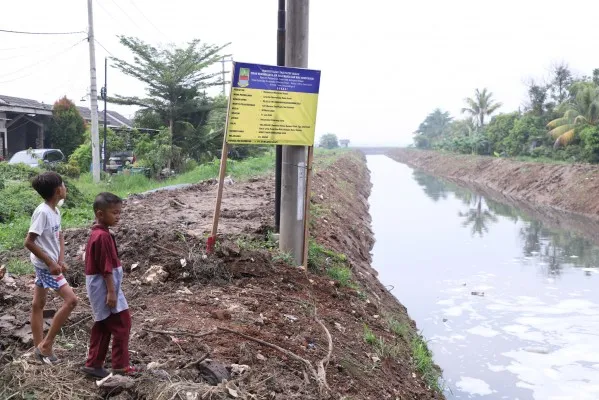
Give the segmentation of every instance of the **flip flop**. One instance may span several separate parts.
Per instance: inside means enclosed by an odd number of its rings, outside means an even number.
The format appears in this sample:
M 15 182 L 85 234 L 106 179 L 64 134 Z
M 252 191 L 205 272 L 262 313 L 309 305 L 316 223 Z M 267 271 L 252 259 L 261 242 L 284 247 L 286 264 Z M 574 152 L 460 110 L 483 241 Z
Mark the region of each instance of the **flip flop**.
M 80 368 L 82 372 L 91 377 L 103 379 L 104 378 L 110 374 L 105 368 L 97 368 L 84 366 Z
M 34 350 L 35 355 L 42 364 L 51 365 L 55 365 L 60 364 L 61 360 L 57 358 L 54 354 L 46 355 L 43 354 L 40 349 L 36 347 L 35 352 Z
M 142 371 L 139 367 L 133 366 L 129 366 L 121 369 L 114 369 L 113 367 L 112 371 L 114 374 L 128 376 L 135 376 L 139 375 Z

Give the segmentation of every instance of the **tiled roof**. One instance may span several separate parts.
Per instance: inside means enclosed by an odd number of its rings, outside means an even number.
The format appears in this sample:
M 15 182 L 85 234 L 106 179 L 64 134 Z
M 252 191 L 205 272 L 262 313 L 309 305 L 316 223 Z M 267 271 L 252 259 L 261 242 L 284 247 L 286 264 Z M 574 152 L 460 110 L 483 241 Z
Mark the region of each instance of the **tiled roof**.
M 47 114 L 47 105 L 46 105 L 35 100 L 16 97 L 1 95 L 0 93 L 0 109 L 3 111 L 10 111 L 11 108 L 26 108 L 32 110 L 39 110 L 42 114 Z
M 32 111 L 39 111 L 40 114 L 51 115 L 53 104 L 46 104 L 35 100 L 9 96 L 1 95 L 0 93 L 0 111 L 11 111 L 11 108 L 16 108 L 26 108 Z M 107 126 L 115 128 L 133 128 L 133 121 L 114 111 L 107 110 Z M 87 121 L 91 121 L 91 110 L 86 107 L 77 107 L 83 118 Z M 104 112 L 99 110 L 98 115 L 100 125 L 104 125 Z

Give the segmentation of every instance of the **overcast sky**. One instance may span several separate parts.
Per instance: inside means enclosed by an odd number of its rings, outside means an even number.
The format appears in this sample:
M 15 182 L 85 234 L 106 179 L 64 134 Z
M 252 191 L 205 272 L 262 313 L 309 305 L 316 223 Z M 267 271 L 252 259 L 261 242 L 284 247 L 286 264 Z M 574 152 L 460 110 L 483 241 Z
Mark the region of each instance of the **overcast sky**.
M 429 112 L 437 106 L 458 116 L 464 97 L 471 95 L 475 88 L 487 87 L 504 106 L 500 111 L 513 111 L 524 103 L 526 94 L 524 82 L 529 78 L 543 79 L 552 63 L 566 61 L 575 73 L 588 75 L 598 66 L 596 20 L 599 4 L 586 0 L 572 0 L 566 3 L 550 0 L 510 0 L 496 1 L 474 0 L 423 0 L 411 2 L 392 0 L 351 1 L 347 0 L 311 0 L 309 68 L 323 70 L 318 110 L 317 135 L 330 132 L 351 140 L 352 144 L 403 145 L 411 142 L 412 133 Z M 94 0 L 96 38 L 106 48 L 96 47 L 99 88 L 104 76 L 104 57 L 112 55 L 127 59 L 130 55 L 118 42 L 118 34 L 137 36 L 152 44 L 182 44 L 194 38 L 216 44 L 231 42 L 228 52 L 238 61 L 268 64 L 276 64 L 277 0 Z M 30 98 L 50 103 L 65 94 L 81 106 L 90 104 L 82 101 L 89 89 L 89 55 L 85 34 L 62 36 L 26 36 L 0 33 L 0 94 Z M 21 0 L 2 2 L 0 28 L 25 31 L 85 31 L 87 27 L 87 2 L 83 0 Z M 142 96 L 144 87 L 133 79 L 123 76 L 115 69 L 109 68 L 109 93 Z M 129 116 L 136 110 L 129 107 L 108 106 Z

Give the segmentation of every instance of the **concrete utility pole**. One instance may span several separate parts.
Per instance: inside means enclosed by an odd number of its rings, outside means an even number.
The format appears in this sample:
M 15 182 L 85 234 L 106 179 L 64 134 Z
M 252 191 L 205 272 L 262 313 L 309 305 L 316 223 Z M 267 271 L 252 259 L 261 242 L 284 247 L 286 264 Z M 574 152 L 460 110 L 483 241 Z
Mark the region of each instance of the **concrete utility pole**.
M 286 24 L 286 0 L 278 0 L 277 43 L 277 66 L 285 66 L 285 52 Z M 275 172 L 275 233 L 280 234 L 281 195 L 281 184 L 282 162 L 282 145 L 276 145 Z
M 306 176 L 306 146 L 283 146 L 282 153 L 281 221 L 280 244 L 281 251 L 292 253 L 296 265 L 301 265 L 303 256 L 302 251 L 303 247 L 304 231 L 303 219 L 305 214 L 304 203 Z M 308 64 L 309 10 L 309 0 L 287 0 L 286 47 L 286 66 L 307 68 Z
M 88 0 L 88 25 L 89 23 L 88 37 L 90 57 L 90 76 L 91 84 L 90 89 L 91 111 L 91 123 L 92 159 L 92 174 L 94 183 L 100 183 L 100 151 L 99 138 L 98 115 L 97 87 L 96 80 L 95 44 L 93 24 L 92 0 Z

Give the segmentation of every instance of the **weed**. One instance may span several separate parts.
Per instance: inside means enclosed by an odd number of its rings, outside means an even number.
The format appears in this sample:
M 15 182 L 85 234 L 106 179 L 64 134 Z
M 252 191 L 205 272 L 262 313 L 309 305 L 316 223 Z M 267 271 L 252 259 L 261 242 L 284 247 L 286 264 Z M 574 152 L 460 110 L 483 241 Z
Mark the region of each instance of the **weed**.
M 336 266 L 332 266 L 327 269 L 327 273 L 329 277 L 331 277 L 334 281 L 338 282 L 340 286 L 345 287 L 350 287 L 355 288 L 355 284 L 352 280 L 352 274 L 351 270 L 347 267 Z
M 22 275 L 33 274 L 35 271 L 33 266 L 30 262 L 19 259 L 12 259 L 7 262 L 6 267 L 9 273 L 15 275 Z
M 400 322 L 396 320 L 393 318 L 389 318 L 387 322 L 390 330 L 395 336 L 406 339 L 408 338 L 409 330 L 409 326 L 405 323 Z
M 376 354 L 380 359 L 391 358 L 397 358 L 399 355 L 401 350 L 399 345 L 387 344 L 383 337 L 378 337 L 374 345 Z
M 369 344 L 374 346 L 377 342 L 377 337 L 368 325 L 364 324 L 363 337 L 365 342 Z
M 295 262 L 294 258 L 292 254 L 288 252 L 276 251 L 275 250 L 272 258 L 274 262 L 282 262 L 288 265 L 293 265 Z
M 432 352 L 429 350 L 426 342 L 422 335 L 420 334 L 413 338 L 411 345 L 412 349 L 412 356 L 415 368 L 429 387 L 440 393 L 444 390 L 440 382 L 441 374 L 437 366 L 434 364 Z

